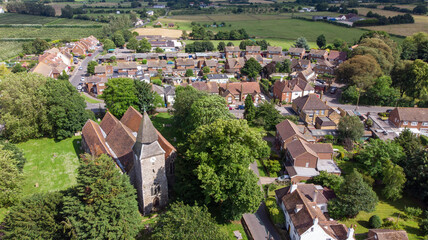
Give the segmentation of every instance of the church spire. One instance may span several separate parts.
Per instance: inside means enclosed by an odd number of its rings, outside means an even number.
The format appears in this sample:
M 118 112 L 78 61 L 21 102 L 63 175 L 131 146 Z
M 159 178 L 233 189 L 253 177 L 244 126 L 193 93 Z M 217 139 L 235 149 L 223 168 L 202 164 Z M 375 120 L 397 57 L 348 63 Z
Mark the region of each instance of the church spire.
M 158 140 L 158 136 L 156 130 L 153 125 L 147 113 L 145 111 L 138 130 L 138 131 L 136 139 L 136 143 L 149 144 L 154 142 Z

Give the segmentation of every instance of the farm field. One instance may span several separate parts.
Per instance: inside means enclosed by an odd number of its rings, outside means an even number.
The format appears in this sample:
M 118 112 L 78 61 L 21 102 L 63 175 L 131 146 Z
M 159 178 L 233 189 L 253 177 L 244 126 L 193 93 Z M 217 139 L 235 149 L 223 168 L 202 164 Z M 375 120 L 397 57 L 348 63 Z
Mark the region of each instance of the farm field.
M 0 41 L 0 61 L 2 61 L 8 59 L 17 55 L 22 51 L 22 44 L 21 42 L 11 41 Z
M 53 40 L 66 38 L 77 39 L 84 37 L 88 37 L 89 35 L 100 36 L 102 32 L 102 28 L 43 28 L 45 27 L 39 28 L 0 28 L 0 36 L 3 38 L 38 38 L 49 39 Z
M 227 27 L 209 29 L 213 31 L 230 30 L 244 28 L 250 36 L 254 36 L 263 39 L 274 39 L 282 41 L 294 41 L 299 37 L 304 36 L 310 42 L 315 42 L 317 37 L 322 34 L 324 34 L 328 42 L 332 42 L 336 38 L 340 38 L 350 43 L 352 43 L 357 40 L 366 30 L 351 28 L 346 28 L 322 22 L 314 22 L 295 19 L 291 19 L 289 15 L 232 15 L 208 15 L 204 16 L 176 16 L 166 19 L 159 20 L 164 23 L 173 22 L 182 30 L 190 30 L 192 21 L 200 23 L 225 22 Z
M 175 38 L 179 38 L 182 34 L 182 30 L 173 29 L 157 28 L 138 28 L 133 31 L 136 32 L 140 35 L 161 35 L 167 37 Z
M 279 46 L 283 48 L 284 49 L 289 49 L 295 42 L 295 40 L 273 39 L 275 38 L 257 38 L 253 40 L 263 40 L 263 39 L 270 43 L 270 45 L 275 46 Z M 241 40 L 210 40 L 214 45 L 215 48 L 217 48 L 218 43 L 223 41 L 224 42 L 227 44 L 227 43 L 232 42 L 235 46 L 239 46 Z M 308 40 L 308 43 L 311 48 L 315 48 L 317 47 L 316 42 L 309 42 Z M 193 40 L 186 40 L 184 41 L 187 45 L 189 43 L 196 42 Z
M 0 14 L 0 24 L 56 24 L 79 25 L 95 25 L 102 24 L 92 21 L 88 21 L 76 19 L 68 19 L 64 18 L 48 17 L 31 15 L 11 13 Z

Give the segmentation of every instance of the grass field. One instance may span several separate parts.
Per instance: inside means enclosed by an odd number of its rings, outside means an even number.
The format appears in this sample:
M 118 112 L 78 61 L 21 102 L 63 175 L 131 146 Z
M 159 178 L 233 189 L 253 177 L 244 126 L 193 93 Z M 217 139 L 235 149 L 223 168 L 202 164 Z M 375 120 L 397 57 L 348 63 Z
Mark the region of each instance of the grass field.
M 82 96 L 85 100 L 86 102 L 91 103 L 100 103 L 103 101 L 99 100 L 96 100 L 92 98 L 87 96 L 86 94 L 82 93 L 79 95 Z
M 415 23 L 411 24 L 399 24 L 379 26 L 365 27 L 361 28 L 372 30 L 381 31 L 385 31 L 389 33 L 404 36 L 409 36 L 415 33 L 420 32 L 428 32 L 428 16 L 412 15 L 415 19 Z M 359 14 L 364 16 L 370 11 L 374 12 L 387 17 L 390 17 L 404 14 L 404 13 L 380 9 L 360 8 L 354 8 L 357 9 Z
M 155 116 L 152 116 L 151 119 L 154 126 L 172 145 L 177 146 L 177 143 L 181 141 L 180 140 L 179 135 L 175 128 L 172 127 L 172 123 L 173 119 L 171 118 L 174 116 L 168 113 L 159 113 Z M 178 141 L 176 142 L 174 141 L 174 137 Z
M 406 220 L 403 219 L 404 213 L 404 207 L 406 206 L 421 207 L 415 202 L 408 198 L 404 197 L 401 199 L 394 202 L 386 201 L 380 197 L 381 199 L 376 207 L 375 211 L 370 213 L 364 212 L 360 212 L 355 218 L 344 221 L 340 221 L 349 227 L 352 224 L 356 224 L 357 228 L 355 229 L 356 237 L 359 240 L 365 239 L 369 228 L 368 220 L 374 215 L 378 215 L 382 219 L 390 217 L 397 219 L 398 214 L 400 214 L 399 222 L 400 226 L 406 231 L 410 240 L 423 240 L 425 239 L 419 229 L 417 221 L 408 219 Z
M 55 40 L 60 39 L 69 38 L 74 39 L 78 39 L 92 35 L 99 36 L 102 32 L 102 28 L 42 28 L 0 28 L 0 36 L 3 38 L 39 38 Z
M 241 233 L 244 240 L 246 240 L 248 239 L 243 227 L 240 221 L 233 221 L 233 222 L 226 224 L 220 225 L 220 228 L 225 232 L 228 234 L 230 240 L 236 240 L 236 238 L 234 235 L 233 231 L 237 230 Z
M 23 187 L 23 191 L 24 195 L 27 195 L 39 192 L 62 190 L 76 184 L 77 169 L 79 165 L 78 155 L 80 153 L 80 145 L 81 137 L 75 137 L 57 142 L 53 139 L 44 138 L 40 139 L 34 139 L 16 145 L 22 149 L 27 160 L 23 170 L 25 177 L 25 181 Z M 38 187 L 34 187 L 37 182 Z
M 0 24 L 56 24 L 79 25 L 84 25 L 91 24 L 89 25 L 102 24 L 92 21 L 88 21 L 76 19 L 68 19 L 64 18 L 48 17 L 31 15 L 23 14 L 10 13 L 6 13 L 4 14 L 0 14 Z
M 14 41 L 1 41 L 0 44 L 0 61 L 2 61 L 8 59 L 17 55 L 22 51 L 22 43 Z
M 167 19 L 161 19 L 162 23 L 174 22 L 182 30 L 191 30 L 191 21 L 202 23 L 222 22 L 223 20 L 226 23 L 227 27 L 209 29 L 213 31 L 238 29 L 245 28 L 249 35 L 262 39 L 271 39 L 275 42 L 294 42 L 297 38 L 302 36 L 306 37 L 308 41 L 314 43 L 319 35 L 324 34 L 328 42 L 332 42 L 336 38 L 341 38 L 347 42 L 352 43 L 357 40 L 366 31 L 361 29 L 347 28 L 326 23 L 320 22 L 313 22 L 290 18 L 291 14 L 285 15 L 206 15 L 202 16 L 198 15 L 194 16 L 174 16 Z M 289 44 L 283 43 L 284 46 Z

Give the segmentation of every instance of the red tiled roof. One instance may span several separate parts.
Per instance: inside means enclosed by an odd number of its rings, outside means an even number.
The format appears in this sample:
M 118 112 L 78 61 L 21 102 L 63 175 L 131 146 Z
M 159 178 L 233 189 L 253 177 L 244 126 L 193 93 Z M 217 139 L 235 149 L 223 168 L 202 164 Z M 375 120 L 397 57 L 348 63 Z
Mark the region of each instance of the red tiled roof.
M 98 124 L 91 120 L 88 120 L 82 129 L 82 136 L 88 146 L 89 150 L 91 154 L 97 156 L 103 154 L 110 154 L 110 151 L 109 151 L 102 133 L 102 131 Z
M 103 129 L 107 136 L 110 132 L 116 125 L 119 121 L 119 120 L 115 117 L 109 112 L 107 112 L 102 120 L 100 124 L 101 128 Z
M 142 114 L 135 109 L 131 105 L 122 117 L 120 121 L 126 126 L 134 132 L 137 132 L 139 128 L 141 122 L 142 116 Z

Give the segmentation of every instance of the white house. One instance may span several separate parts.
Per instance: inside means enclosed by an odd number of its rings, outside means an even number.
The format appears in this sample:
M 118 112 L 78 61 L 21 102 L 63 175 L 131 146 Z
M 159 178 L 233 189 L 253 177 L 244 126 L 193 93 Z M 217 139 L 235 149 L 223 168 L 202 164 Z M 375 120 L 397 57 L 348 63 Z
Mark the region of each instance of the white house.
M 153 16 L 154 15 L 154 11 L 150 10 L 151 11 L 147 11 L 146 14 L 149 16 Z
M 289 233 L 291 240 L 354 240 L 354 228 L 348 228 L 343 224 L 331 219 L 327 219 L 324 213 L 328 211 L 327 206 L 329 199 L 334 198 L 334 194 L 328 189 L 318 185 L 308 184 L 294 184 L 289 187 L 283 188 L 275 191 L 277 202 L 283 211 L 285 218 L 285 225 Z
M 207 74 L 207 81 L 210 82 L 223 83 L 227 83 L 229 81 L 229 77 L 225 74 Z

